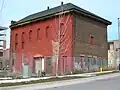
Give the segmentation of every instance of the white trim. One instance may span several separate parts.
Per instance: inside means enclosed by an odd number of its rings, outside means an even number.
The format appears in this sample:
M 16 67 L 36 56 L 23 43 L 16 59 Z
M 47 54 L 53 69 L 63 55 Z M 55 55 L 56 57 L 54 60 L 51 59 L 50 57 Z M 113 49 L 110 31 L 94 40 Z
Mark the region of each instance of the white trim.
M 92 57 L 92 55 L 88 55 L 88 57 Z
M 42 58 L 42 71 L 44 71 L 44 58 Z
M 97 56 L 93 56 L 93 58 L 97 58 Z
M 85 57 L 85 55 L 83 54 L 81 54 L 79 55 Z

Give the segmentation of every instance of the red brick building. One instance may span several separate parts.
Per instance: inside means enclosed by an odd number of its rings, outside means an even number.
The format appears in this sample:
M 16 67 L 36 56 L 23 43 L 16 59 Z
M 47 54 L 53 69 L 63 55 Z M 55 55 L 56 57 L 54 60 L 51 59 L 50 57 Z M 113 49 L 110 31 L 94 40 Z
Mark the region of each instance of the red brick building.
M 72 72 L 74 68 L 74 64 L 75 58 L 72 57 L 80 57 L 88 56 L 86 57 L 92 57 L 96 56 L 98 58 L 94 60 L 96 60 L 99 58 L 101 58 L 107 61 L 107 25 L 111 24 L 112 23 L 108 21 L 85 10 L 78 7 L 70 3 L 66 4 L 61 4 L 60 6 L 53 8 L 49 9 L 49 6 L 47 10 L 30 15 L 16 22 L 14 21 L 11 22 L 11 27 L 10 25 L 11 31 L 11 39 L 10 43 L 11 57 L 11 63 L 12 71 L 14 72 L 23 73 L 23 75 L 25 75 L 33 73 L 40 74 L 38 73 L 44 71 L 48 74 L 52 74 L 55 75 L 57 70 L 58 73 L 63 73 Z M 59 52 L 59 58 L 57 64 L 57 56 Z M 79 58 L 79 62 L 82 58 L 81 59 Z

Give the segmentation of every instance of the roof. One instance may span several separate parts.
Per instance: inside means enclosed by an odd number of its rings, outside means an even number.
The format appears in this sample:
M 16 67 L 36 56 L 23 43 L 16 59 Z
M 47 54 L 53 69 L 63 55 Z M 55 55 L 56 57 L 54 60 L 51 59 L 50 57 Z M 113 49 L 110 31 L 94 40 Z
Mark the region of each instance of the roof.
M 5 30 L 9 28 L 5 27 L 0 26 L 0 31 L 3 30 Z
M 108 41 L 108 43 L 109 45 L 114 43 L 114 41 Z
M 30 15 L 16 22 L 12 23 L 10 27 L 13 28 L 11 27 L 16 27 L 21 25 L 30 23 L 31 22 L 36 21 L 50 17 L 55 16 L 55 14 L 60 13 L 62 10 L 61 6 L 63 7 L 63 11 L 65 12 L 69 11 L 67 12 L 72 12 L 70 11 L 75 12 L 85 15 L 83 16 L 87 16 L 93 19 L 103 23 L 107 25 L 110 25 L 111 23 L 111 22 L 96 15 L 92 13 L 77 6 L 71 3 L 66 3 L 68 4 L 64 4 L 53 8 L 43 11 Z
M 109 39 L 108 44 L 114 44 L 116 42 L 120 42 L 120 40 L 110 40 Z

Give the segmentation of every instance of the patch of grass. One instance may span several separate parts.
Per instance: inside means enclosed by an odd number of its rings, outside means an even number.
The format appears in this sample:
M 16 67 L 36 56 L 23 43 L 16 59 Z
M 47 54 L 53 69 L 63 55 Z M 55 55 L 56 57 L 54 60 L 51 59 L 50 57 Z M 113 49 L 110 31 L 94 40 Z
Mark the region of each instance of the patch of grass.
M 79 77 L 68 77 L 58 78 L 58 77 L 47 79 L 35 80 L 26 82 L 22 82 L 12 83 L 2 83 L 1 82 L 0 87 L 13 86 L 22 85 L 33 84 L 40 83 L 51 82 L 58 81 L 67 80 L 81 78 L 86 78 L 81 76 Z
M 10 83 L 2 83 L 1 82 L 0 87 L 15 86 L 22 85 L 33 84 L 40 83 L 51 82 L 58 81 L 67 80 L 74 79 L 83 78 L 87 78 L 89 77 L 81 76 L 76 76 L 72 77 L 56 77 L 48 79 L 43 79 L 30 81 L 26 82 L 28 81 L 24 82 Z M 96 74 L 96 76 L 105 75 L 107 74 L 118 73 L 118 71 L 114 71 L 112 72 L 104 73 L 100 73 Z
M 112 71 L 112 72 L 100 73 L 96 74 L 96 76 L 104 75 L 108 74 L 117 73 L 120 71 Z

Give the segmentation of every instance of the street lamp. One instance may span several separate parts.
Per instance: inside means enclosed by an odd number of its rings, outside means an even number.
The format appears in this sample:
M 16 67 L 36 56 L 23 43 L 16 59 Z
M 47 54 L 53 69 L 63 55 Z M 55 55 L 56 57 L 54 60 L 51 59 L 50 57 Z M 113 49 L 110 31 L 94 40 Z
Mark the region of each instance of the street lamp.
M 117 62 L 116 62 L 117 65 L 116 65 L 118 67 L 120 65 L 120 18 L 118 18 L 118 48 L 117 48 L 117 51 L 118 52 L 117 55 L 118 55 L 118 61 L 116 60 Z M 118 64 L 117 64 L 118 63 Z

